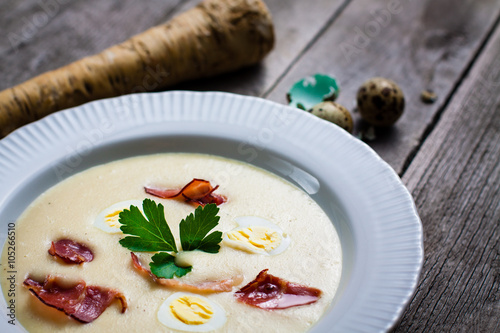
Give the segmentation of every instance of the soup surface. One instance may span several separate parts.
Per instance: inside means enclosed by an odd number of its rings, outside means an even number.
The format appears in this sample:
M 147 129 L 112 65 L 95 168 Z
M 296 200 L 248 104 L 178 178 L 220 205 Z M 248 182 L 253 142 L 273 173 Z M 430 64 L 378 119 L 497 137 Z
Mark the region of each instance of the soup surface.
M 118 243 L 125 236 L 120 233 L 108 233 L 96 227 L 95 220 L 103 210 L 119 202 L 149 198 L 165 206 L 165 216 L 180 249 L 179 222 L 196 208 L 192 205 L 178 200 L 162 199 L 145 193 L 144 186 L 181 188 L 194 178 L 204 179 L 220 187 L 214 192 L 227 197 L 227 201 L 219 206 L 220 222 L 214 229 L 226 233 L 238 226 L 237 219 L 244 216 L 264 219 L 281 228 L 290 241 L 289 246 L 278 254 L 268 255 L 247 252 L 223 242 L 217 254 L 195 251 L 189 258 L 193 270 L 178 280 L 190 283 L 219 280 L 238 275 L 243 275 L 243 281 L 231 291 L 204 295 L 208 299 L 219 306 L 215 311 L 223 311 L 227 321 L 217 332 L 305 332 L 320 318 L 334 298 L 341 275 L 342 257 L 339 239 L 331 222 L 317 204 L 299 189 L 271 173 L 243 163 L 208 155 L 190 154 L 159 154 L 126 159 L 91 168 L 60 183 L 47 191 L 34 201 L 16 222 L 16 319 L 30 332 L 178 332 L 161 323 L 157 315 L 163 302 L 171 295 L 182 290 L 172 290 L 159 285 L 133 268 L 130 251 Z M 21 285 L 28 275 L 42 282 L 49 273 L 71 281 L 83 280 L 89 285 L 108 287 L 121 291 L 127 299 L 129 308 L 122 314 L 120 304 L 117 300 L 93 323 L 83 324 L 43 304 Z M 237 300 L 233 293 L 253 280 L 262 269 L 269 269 L 268 273 L 289 281 L 320 289 L 322 293 L 320 299 L 312 304 L 277 310 L 265 310 L 250 306 Z M 80 265 L 67 265 L 47 254 L 52 242 L 65 237 L 86 245 L 93 250 L 94 260 Z M 8 282 L 6 278 L 6 250 L 2 256 L 2 289 L 7 300 Z M 137 253 L 143 263 L 149 262 L 152 253 Z

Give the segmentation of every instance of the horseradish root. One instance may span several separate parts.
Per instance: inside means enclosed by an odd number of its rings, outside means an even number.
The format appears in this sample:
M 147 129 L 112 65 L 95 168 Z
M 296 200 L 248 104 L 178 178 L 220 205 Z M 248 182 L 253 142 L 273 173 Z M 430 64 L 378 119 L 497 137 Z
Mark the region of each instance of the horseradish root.
M 182 81 L 206 77 L 234 70 L 257 63 L 272 49 L 274 42 L 273 25 L 269 11 L 261 0 L 205 0 L 196 7 L 181 14 L 164 24 L 152 28 L 100 53 L 77 61 L 55 70 L 47 72 L 18 85 L 0 92 L 0 138 L 19 127 L 56 111 L 72 107 L 94 100 L 131 93 L 164 89 Z

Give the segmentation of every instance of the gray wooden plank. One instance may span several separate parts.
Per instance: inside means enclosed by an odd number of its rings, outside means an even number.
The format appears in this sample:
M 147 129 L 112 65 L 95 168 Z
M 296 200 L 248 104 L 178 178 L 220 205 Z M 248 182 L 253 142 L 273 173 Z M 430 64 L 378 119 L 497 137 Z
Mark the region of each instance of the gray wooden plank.
M 0 5 L 0 24 L 2 31 L 2 38 L 0 38 L 0 72 L 2 76 L 0 83 L 0 90 L 8 88 L 46 71 L 57 68 L 84 57 L 99 52 L 108 47 L 123 41 L 130 37 L 166 20 L 179 11 L 179 7 L 185 8 L 193 6 L 200 1 L 190 0 L 186 1 L 176 0 L 147 0 L 139 2 L 131 0 L 111 1 L 104 1 L 92 0 L 86 1 L 64 0 L 11 0 Z
M 419 146 L 421 139 L 434 124 L 439 113 L 469 64 L 473 61 L 483 41 L 491 30 L 500 14 L 500 2 L 495 0 L 463 1 L 458 4 L 452 0 L 430 0 L 418 1 L 396 0 L 358 0 L 352 2 L 323 34 L 319 39 L 294 65 L 282 79 L 265 97 L 282 103 L 286 102 L 285 96 L 292 84 L 301 78 L 318 72 L 330 74 L 338 78 L 341 88 L 339 102 L 353 112 L 357 88 L 367 79 L 376 76 L 388 77 L 397 82 L 404 91 L 406 99 L 406 109 L 401 119 L 391 128 L 377 131 L 377 138 L 369 143 L 400 175 L 404 169 L 407 158 Z M 420 92 L 431 87 L 439 96 L 438 102 L 430 105 L 420 101 Z M 358 114 L 354 113 L 357 131 L 364 126 Z
M 351 0 L 318 0 L 298 1 L 264 0 L 273 16 L 273 21 L 275 26 L 276 42 L 274 50 L 259 65 L 224 75 L 214 79 L 202 80 L 191 82 L 175 87 L 177 89 L 184 89 L 205 91 L 210 90 L 223 91 L 255 96 L 263 96 L 265 92 L 272 88 L 280 78 L 287 72 L 288 68 L 309 46 L 312 41 L 342 12 L 344 8 Z
M 500 102 L 500 57 L 500 27 L 454 96 L 437 125 L 427 139 L 403 176 L 403 180 L 413 195 L 424 226 L 424 240 L 425 256 L 423 270 L 417 291 L 395 332 L 500 332 Z
M 185 1 L 173 0 L 166 1 L 156 0 L 148 0 L 147 7 L 141 2 L 126 0 L 105 2 L 94 0 L 79 2 L 68 0 L 44 0 L 51 1 L 68 2 L 61 6 L 58 14 L 42 27 L 20 47 L 14 48 L 7 38 L 0 39 L 0 71 L 4 79 L 0 83 L 0 90 L 7 88 L 48 70 L 56 68 L 85 56 L 96 53 L 106 48 L 167 19 L 176 13 L 186 10 L 200 1 L 194 0 Z M 260 95 L 274 84 L 292 62 L 335 14 L 349 0 L 329 0 L 291 1 L 284 4 L 282 0 L 267 0 L 266 2 L 273 16 L 273 21 L 275 25 L 276 41 L 275 49 L 262 64 L 230 75 L 224 75 L 215 79 L 200 81 L 174 88 L 198 90 L 220 90 L 252 95 Z M 0 20 L 5 36 L 12 32 L 19 34 L 23 26 L 19 21 L 27 18 L 31 20 L 39 9 L 36 0 L 12 0 L 0 6 Z

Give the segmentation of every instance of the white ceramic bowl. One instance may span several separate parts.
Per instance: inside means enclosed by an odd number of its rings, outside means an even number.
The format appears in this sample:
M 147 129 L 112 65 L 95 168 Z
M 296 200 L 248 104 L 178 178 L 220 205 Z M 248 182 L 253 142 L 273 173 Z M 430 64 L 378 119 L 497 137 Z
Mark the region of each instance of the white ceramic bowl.
M 55 114 L 17 130 L 0 141 L 0 244 L 5 243 L 9 223 L 13 223 L 29 204 L 43 192 L 63 179 L 90 167 L 126 157 L 163 152 L 195 152 L 213 154 L 247 162 L 268 170 L 290 181 L 303 189 L 319 204 L 333 222 L 340 237 L 343 253 L 343 271 L 339 289 L 328 311 L 311 332 L 380 332 L 388 330 L 398 319 L 415 290 L 423 259 L 423 244 L 422 227 L 411 197 L 394 171 L 366 145 L 341 129 L 306 112 L 257 98 L 224 93 L 177 92 L 130 95 L 91 103 Z M 21 327 L 8 324 L 8 312 L 4 297 L 1 298 L 0 332 L 22 331 Z

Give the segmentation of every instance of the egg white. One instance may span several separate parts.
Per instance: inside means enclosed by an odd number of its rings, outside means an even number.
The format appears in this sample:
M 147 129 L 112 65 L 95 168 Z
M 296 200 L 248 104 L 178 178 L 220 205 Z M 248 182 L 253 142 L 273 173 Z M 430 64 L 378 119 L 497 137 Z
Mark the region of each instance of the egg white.
M 268 228 L 278 233 L 281 237 L 281 242 L 279 246 L 269 251 L 267 251 L 248 246 L 246 246 L 241 242 L 235 241 L 228 238 L 227 233 L 224 234 L 223 239 L 223 243 L 237 249 L 243 247 L 247 250 L 251 252 L 256 254 L 269 255 L 271 256 L 279 254 L 283 252 L 287 249 L 291 242 L 290 238 L 280 227 L 266 219 L 260 217 L 252 216 L 243 216 L 235 218 L 235 219 L 239 226 L 229 231 L 231 232 L 243 229 L 250 227 L 254 227 L 259 226 Z
M 168 297 L 162 304 L 159 309 L 157 315 L 158 320 L 164 325 L 172 329 L 193 332 L 207 332 L 221 328 L 226 323 L 226 315 L 224 309 L 219 305 L 206 297 L 196 294 L 185 292 L 177 292 Z M 188 296 L 200 298 L 209 304 L 213 311 L 213 316 L 205 324 L 193 325 L 186 324 L 175 317 L 170 310 L 170 304 L 177 299 L 184 296 Z
M 96 218 L 93 225 L 97 228 L 105 232 L 113 234 L 122 233 L 120 229 L 121 224 L 117 223 L 117 226 L 111 226 L 104 221 L 107 215 L 118 211 L 122 211 L 125 209 L 130 209 L 130 206 L 137 206 L 142 213 L 143 210 L 142 205 L 142 201 L 138 200 L 128 200 L 120 202 L 114 204 L 100 212 Z

